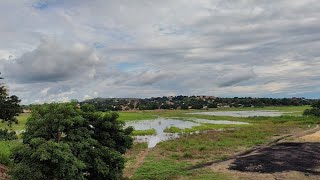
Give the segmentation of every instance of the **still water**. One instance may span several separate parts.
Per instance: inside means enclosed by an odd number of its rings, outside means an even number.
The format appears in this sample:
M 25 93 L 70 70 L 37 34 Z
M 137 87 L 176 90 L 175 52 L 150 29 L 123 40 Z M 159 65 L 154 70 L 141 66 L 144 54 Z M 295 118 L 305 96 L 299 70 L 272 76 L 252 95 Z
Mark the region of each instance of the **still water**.
M 142 130 L 155 129 L 157 134 L 155 135 L 135 136 L 135 141 L 140 142 L 147 142 L 149 148 L 155 147 L 157 143 L 168 140 L 173 139 L 175 139 L 179 137 L 179 133 L 167 133 L 163 132 L 165 128 L 176 127 L 182 129 L 191 128 L 195 126 L 199 126 L 202 124 L 247 124 L 249 123 L 232 121 L 222 120 L 215 120 L 199 119 L 181 120 L 173 119 L 157 118 L 159 119 L 151 120 L 135 121 L 131 121 L 126 123 L 126 126 L 133 126 L 135 130 Z

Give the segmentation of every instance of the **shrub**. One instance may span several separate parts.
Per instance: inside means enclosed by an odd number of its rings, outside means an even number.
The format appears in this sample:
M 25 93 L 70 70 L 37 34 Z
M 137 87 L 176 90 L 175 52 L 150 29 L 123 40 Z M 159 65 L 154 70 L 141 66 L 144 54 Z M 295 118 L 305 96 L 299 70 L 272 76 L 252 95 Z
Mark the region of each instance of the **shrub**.
M 0 139 L 1 141 L 6 140 L 13 140 L 17 139 L 17 136 L 15 131 L 10 131 L 10 132 L 6 129 L 2 130 L 4 129 L 0 129 Z

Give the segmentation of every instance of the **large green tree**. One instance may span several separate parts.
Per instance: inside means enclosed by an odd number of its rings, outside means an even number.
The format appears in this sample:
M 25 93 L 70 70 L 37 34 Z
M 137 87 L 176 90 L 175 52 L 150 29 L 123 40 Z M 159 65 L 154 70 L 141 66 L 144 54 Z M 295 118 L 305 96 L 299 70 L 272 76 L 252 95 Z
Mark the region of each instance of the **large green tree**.
M 122 154 L 124 154 L 128 148 L 132 147 L 132 139 L 130 135 L 133 129 L 131 128 L 124 128 L 124 123 L 117 120 L 118 115 L 114 113 L 105 113 L 95 112 L 93 107 L 89 105 L 85 105 L 80 109 L 73 103 L 62 104 L 56 103 L 46 104 L 33 107 L 31 115 L 26 124 L 26 130 L 23 136 L 23 146 L 14 151 L 13 156 L 15 165 L 11 172 L 13 179 L 121 179 L 125 161 Z
M 6 86 L 5 86 L 3 82 L 0 82 L 0 120 L 1 120 L 8 123 L 10 126 L 13 122 L 17 123 L 18 122 L 16 118 L 14 117 L 18 116 L 21 111 L 20 101 L 18 97 L 14 95 L 10 96 L 8 95 Z M 4 78 L 0 77 L 0 81 L 1 80 Z

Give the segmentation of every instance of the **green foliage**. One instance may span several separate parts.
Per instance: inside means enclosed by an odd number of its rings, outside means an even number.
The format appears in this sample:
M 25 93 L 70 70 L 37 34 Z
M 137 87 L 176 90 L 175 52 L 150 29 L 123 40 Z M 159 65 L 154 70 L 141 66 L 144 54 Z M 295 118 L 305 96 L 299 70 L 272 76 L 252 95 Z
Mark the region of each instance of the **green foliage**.
M 122 176 L 122 171 L 124 167 L 124 159 L 122 155 L 132 146 L 132 139 L 130 135 L 132 132 L 132 128 L 128 128 L 124 129 L 124 122 L 117 121 L 118 115 L 115 113 L 104 113 L 95 112 L 93 107 L 89 105 L 85 105 L 80 109 L 73 103 L 62 104 L 56 103 L 34 106 L 31 115 L 26 124 L 26 130 L 23 134 L 23 146 L 15 150 L 12 156 L 14 160 L 15 165 L 11 172 L 13 179 L 120 179 Z
M 15 122 L 16 123 L 18 122 L 15 116 L 18 116 L 21 112 L 20 101 L 18 97 L 14 95 L 10 96 L 7 94 L 7 90 L 3 83 L 0 82 L 0 120 L 1 120 L 8 123 L 10 125 Z M 1 77 L 0 79 L 2 79 Z
M 17 139 L 17 136 L 15 131 L 10 131 L 10 132 L 6 129 L 2 130 L 1 128 L 0 131 L 0 138 L 1 142 L 3 140 L 13 140 Z
M 0 164 L 7 165 L 5 166 L 10 166 L 12 165 L 12 161 L 10 157 L 12 150 L 21 144 L 22 143 L 16 140 L 12 141 L 0 141 Z
M 315 102 L 313 105 L 312 103 L 312 108 L 310 109 L 306 109 L 303 114 L 304 115 L 308 115 L 306 116 L 310 115 L 320 117 L 320 101 Z
M 67 143 L 61 142 L 56 142 L 53 140 L 47 140 L 43 138 L 34 138 L 30 140 L 29 144 L 24 144 L 23 146 L 16 149 L 14 155 L 14 161 L 15 165 L 12 171 L 13 179 L 83 179 L 84 177 L 82 170 L 85 168 L 85 163 L 78 159 L 72 152 L 70 147 Z

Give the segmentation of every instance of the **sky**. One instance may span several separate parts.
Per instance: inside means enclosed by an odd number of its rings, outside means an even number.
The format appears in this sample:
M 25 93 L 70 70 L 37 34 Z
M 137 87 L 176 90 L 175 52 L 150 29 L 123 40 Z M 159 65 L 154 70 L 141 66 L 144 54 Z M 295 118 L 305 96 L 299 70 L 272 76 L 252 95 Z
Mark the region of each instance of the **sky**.
M 75 99 L 81 100 L 98 97 L 149 97 L 179 95 L 208 95 L 226 97 L 242 96 L 263 97 L 296 97 L 319 98 L 320 86 L 320 3 L 316 0 L 168 0 L 13 0 L 0 0 L 0 72 L 11 93 L 19 96 L 24 104 L 37 103 Z

